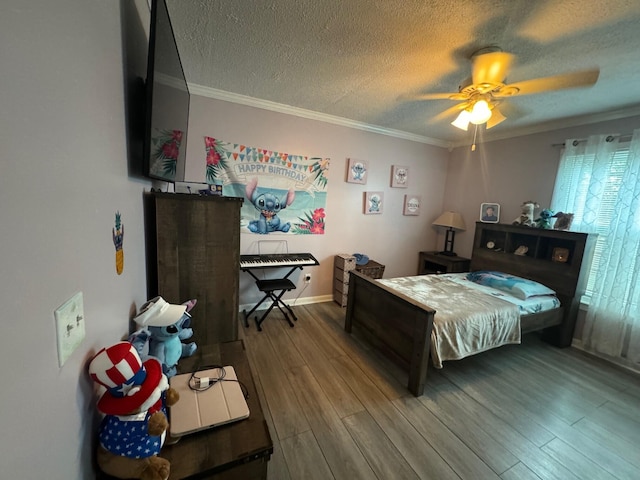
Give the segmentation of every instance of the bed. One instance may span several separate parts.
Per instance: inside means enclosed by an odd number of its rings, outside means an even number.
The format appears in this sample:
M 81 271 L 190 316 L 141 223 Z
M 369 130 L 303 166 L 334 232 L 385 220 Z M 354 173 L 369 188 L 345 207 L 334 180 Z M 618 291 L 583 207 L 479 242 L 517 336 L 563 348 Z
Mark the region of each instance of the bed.
M 505 329 L 502 336 L 492 343 L 476 345 L 466 351 L 465 342 L 474 343 L 477 339 L 479 330 L 471 328 L 466 340 L 462 334 L 458 340 L 462 349 L 462 358 L 510 343 L 519 343 L 521 334 L 541 330 L 543 338 L 556 346 L 563 347 L 570 345 L 580 300 L 584 289 L 593 243 L 587 234 L 535 229 L 525 227 L 497 224 L 483 224 L 479 222 L 476 227 L 471 263 L 471 271 L 497 271 L 535 281 L 547 286 L 556 293 L 559 305 L 548 310 L 535 313 L 521 313 L 519 307 L 510 306 L 502 299 L 486 308 L 502 308 L 506 313 L 498 313 L 496 318 L 506 318 L 505 322 L 513 322 L 514 308 L 518 330 Z M 452 276 L 430 275 L 393 279 L 375 280 L 353 270 L 350 275 L 345 323 L 345 330 L 350 333 L 354 330 L 373 347 L 408 371 L 408 390 L 419 397 L 424 391 L 429 364 L 456 359 L 437 352 L 432 356 L 433 333 L 440 331 L 438 312 L 442 315 L 451 308 L 443 300 L 448 294 L 437 295 L 425 290 L 416 296 L 417 285 L 426 282 L 437 290 L 442 287 L 438 284 L 456 282 Z M 478 296 L 467 301 L 455 295 L 451 304 L 479 305 Z M 521 245 L 528 245 L 529 255 L 514 255 L 514 251 Z M 558 248 L 562 248 L 566 259 L 563 263 L 553 259 Z M 465 290 L 460 284 L 458 291 Z

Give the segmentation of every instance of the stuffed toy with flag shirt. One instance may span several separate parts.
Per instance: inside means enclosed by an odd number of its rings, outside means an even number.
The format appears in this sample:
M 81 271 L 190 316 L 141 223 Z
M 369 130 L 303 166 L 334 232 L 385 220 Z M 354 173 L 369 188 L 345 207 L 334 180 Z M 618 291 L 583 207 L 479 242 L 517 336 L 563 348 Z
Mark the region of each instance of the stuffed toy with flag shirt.
M 101 388 L 101 393 L 97 403 L 97 410 L 104 415 L 99 428 L 99 443 L 97 455 L 98 466 L 105 473 L 118 478 L 136 478 L 144 480 L 167 480 L 170 473 L 170 462 L 158 456 L 165 440 L 168 428 L 167 407 L 176 403 L 179 398 L 178 392 L 169 387 L 168 379 L 162 372 L 162 366 L 158 360 L 150 358 L 143 363 L 134 346 L 129 342 L 119 342 L 109 347 L 101 349 L 90 361 L 89 372 L 91 377 Z

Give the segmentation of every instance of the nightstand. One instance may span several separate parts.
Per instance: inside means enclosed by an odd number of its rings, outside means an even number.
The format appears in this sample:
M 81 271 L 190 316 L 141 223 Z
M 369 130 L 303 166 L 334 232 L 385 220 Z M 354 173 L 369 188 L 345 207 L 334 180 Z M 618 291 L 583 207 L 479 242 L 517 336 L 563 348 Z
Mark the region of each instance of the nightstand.
M 458 256 L 450 256 L 441 254 L 435 251 L 419 252 L 419 258 L 418 275 L 429 274 L 456 273 L 465 272 L 469 270 L 470 264 L 470 259 Z

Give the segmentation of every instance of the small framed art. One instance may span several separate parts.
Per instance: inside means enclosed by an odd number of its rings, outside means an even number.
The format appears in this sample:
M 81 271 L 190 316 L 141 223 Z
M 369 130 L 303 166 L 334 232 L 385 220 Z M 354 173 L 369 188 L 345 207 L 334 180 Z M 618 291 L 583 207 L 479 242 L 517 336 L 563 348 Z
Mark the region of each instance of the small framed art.
M 486 223 L 498 223 L 500 215 L 500 205 L 496 203 L 482 203 L 480 210 L 480 221 Z
M 403 215 L 407 216 L 412 215 L 419 215 L 420 212 L 421 196 L 417 195 L 405 195 L 404 200 Z
M 398 188 L 407 188 L 409 179 L 409 167 L 404 166 L 392 165 L 391 187 Z
M 351 158 L 348 159 L 347 182 L 352 183 L 365 184 L 367 183 L 368 169 L 368 161 Z
M 365 192 L 364 199 L 364 214 L 381 214 L 383 210 L 383 205 L 384 193 L 379 191 L 374 192 Z

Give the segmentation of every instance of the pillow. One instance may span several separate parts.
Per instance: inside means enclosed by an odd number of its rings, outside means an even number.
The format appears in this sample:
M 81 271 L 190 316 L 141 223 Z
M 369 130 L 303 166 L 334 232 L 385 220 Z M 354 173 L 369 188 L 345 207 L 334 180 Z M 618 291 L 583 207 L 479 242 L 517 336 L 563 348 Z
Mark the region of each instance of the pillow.
M 523 300 L 525 300 L 531 297 L 541 295 L 555 295 L 555 291 L 535 281 L 504 273 L 495 271 L 477 271 L 469 273 L 466 277 L 468 280 L 478 284 L 494 288 L 503 291 Z

